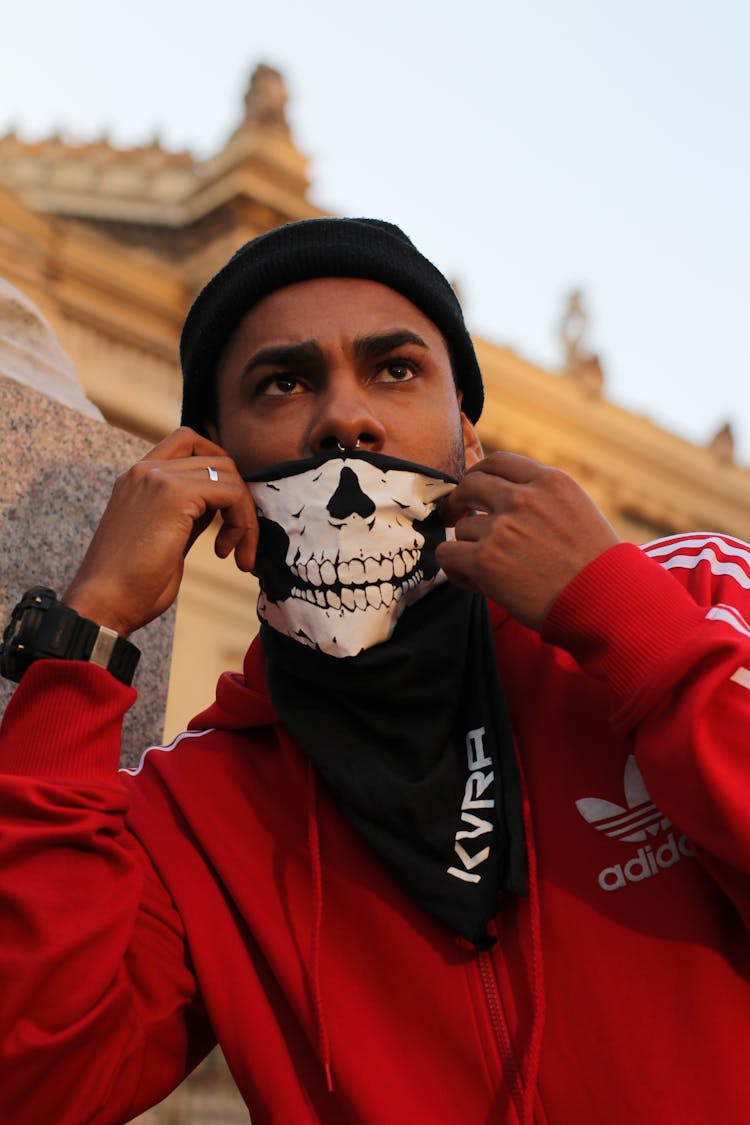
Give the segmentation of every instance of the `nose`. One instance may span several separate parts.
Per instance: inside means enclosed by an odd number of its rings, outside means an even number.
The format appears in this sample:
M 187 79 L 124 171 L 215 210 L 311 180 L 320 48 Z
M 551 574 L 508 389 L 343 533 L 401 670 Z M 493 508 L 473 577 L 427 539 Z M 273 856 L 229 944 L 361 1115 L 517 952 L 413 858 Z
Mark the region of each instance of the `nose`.
M 368 398 L 367 388 L 357 377 L 356 372 L 340 370 L 331 373 L 329 383 L 318 399 L 317 408 L 309 434 L 309 443 L 313 454 L 331 452 L 341 446 L 348 450 L 356 448 L 377 451 L 382 450 L 386 435 L 384 425 L 374 413 Z

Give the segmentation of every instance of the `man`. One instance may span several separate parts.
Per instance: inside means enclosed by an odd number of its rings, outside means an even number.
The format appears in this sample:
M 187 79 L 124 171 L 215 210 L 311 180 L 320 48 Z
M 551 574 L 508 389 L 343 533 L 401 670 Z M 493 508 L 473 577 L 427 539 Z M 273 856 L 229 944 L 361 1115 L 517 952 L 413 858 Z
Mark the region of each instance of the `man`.
M 199 296 L 183 330 L 184 424 L 121 479 L 62 608 L 38 595 L 7 636 L 4 661 L 24 678 L 6 714 L 0 748 L 2 833 L 3 1120 L 123 1122 L 166 1094 L 218 1039 L 255 1123 L 657 1123 L 746 1122 L 750 951 L 747 933 L 750 804 L 745 762 L 750 701 L 750 547 L 716 536 L 676 537 L 642 550 L 622 543 L 580 488 L 564 474 L 510 453 L 483 458 L 473 427 L 482 404 L 481 376 L 449 284 L 395 227 L 370 220 L 313 220 L 274 231 L 243 247 Z M 218 554 L 261 576 L 261 639 L 249 649 L 243 674 L 222 677 L 215 702 L 173 745 L 147 753 L 138 769 L 115 776 L 120 718 L 130 702 L 127 635 L 171 605 L 179 587 L 185 551 L 219 511 Z M 35 659 L 35 622 L 73 610 L 120 656 Z

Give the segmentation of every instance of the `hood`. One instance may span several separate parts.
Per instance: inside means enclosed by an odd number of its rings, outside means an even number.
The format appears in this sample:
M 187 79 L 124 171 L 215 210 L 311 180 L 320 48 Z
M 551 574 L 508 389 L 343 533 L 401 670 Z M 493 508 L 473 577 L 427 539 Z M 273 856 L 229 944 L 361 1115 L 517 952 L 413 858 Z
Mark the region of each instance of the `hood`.
M 210 729 L 237 730 L 278 723 L 279 716 L 270 699 L 266 681 L 264 658 L 258 636 L 251 644 L 246 654 L 242 672 L 225 672 L 218 680 L 215 701 L 206 709 L 194 717 L 189 724 L 188 730 L 203 730 Z
M 258 635 L 251 642 L 243 663 L 243 672 L 224 672 L 217 681 L 216 700 L 192 719 L 188 725 L 189 730 L 222 729 L 227 730 L 247 729 L 281 722 L 279 716 L 271 700 L 267 685 L 264 655 Z M 509 619 L 507 611 L 489 601 L 490 618 L 493 630 L 505 625 Z

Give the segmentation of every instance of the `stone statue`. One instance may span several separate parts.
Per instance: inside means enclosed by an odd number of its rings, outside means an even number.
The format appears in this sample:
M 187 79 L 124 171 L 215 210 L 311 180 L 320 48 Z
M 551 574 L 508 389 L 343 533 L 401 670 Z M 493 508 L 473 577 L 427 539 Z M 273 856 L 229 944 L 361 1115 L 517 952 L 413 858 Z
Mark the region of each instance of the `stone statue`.
M 569 372 L 575 368 L 582 357 L 582 343 L 588 324 L 588 318 L 583 305 L 582 291 L 575 289 L 569 294 L 561 326 L 561 339 L 564 347 L 565 365 L 565 370 Z
M 725 464 L 730 464 L 734 463 L 735 457 L 735 439 L 732 427 L 730 422 L 726 422 L 721 426 L 713 437 L 708 443 L 708 447 L 720 463 Z
M 253 72 L 245 97 L 245 123 L 279 131 L 288 136 L 290 131 L 286 116 L 286 107 L 288 100 L 288 94 L 284 80 L 279 71 L 265 64 L 259 64 Z
M 564 373 L 575 380 L 589 396 L 596 397 L 602 394 L 604 378 L 600 358 L 585 347 L 584 339 L 588 325 L 588 316 L 585 310 L 581 290 L 575 289 L 569 295 L 560 330 L 560 336 L 564 351 Z

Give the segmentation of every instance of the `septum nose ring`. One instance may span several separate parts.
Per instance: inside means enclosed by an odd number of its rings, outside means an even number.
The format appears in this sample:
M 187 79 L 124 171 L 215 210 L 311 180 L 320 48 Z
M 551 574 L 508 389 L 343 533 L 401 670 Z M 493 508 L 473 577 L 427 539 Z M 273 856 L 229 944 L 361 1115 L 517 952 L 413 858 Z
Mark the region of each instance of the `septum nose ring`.
M 348 447 L 344 446 L 337 438 L 336 443 L 338 451 L 343 454 L 343 453 L 347 452 L 347 448 Z M 351 447 L 349 451 L 355 450 L 359 450 L 360 446 L 360 440 L 358 437 L 353 447 Z

